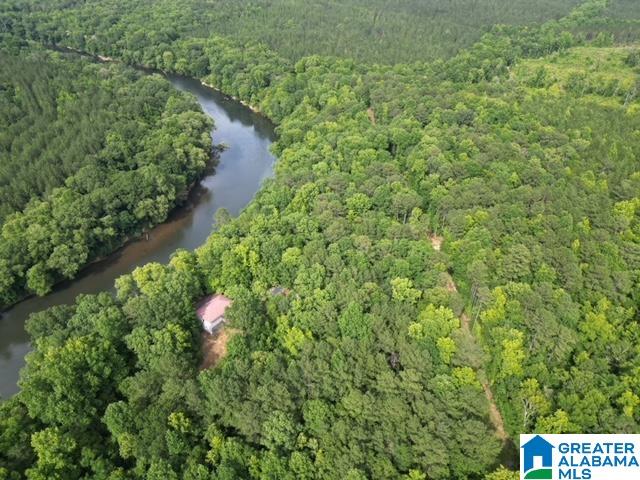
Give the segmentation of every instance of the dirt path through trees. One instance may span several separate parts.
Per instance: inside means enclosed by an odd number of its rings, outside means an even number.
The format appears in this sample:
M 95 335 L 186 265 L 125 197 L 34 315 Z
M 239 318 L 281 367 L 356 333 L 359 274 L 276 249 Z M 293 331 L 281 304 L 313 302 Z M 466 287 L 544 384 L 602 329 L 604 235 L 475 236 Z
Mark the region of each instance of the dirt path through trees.
M 509 438 L 504 426 L 504 422 L 495 400 L 485 373 L 482 369 L 477 369 L 477 373 L 487 400 L 489 404 L 489 412 L 490 420 L 494 427 L 497 436 L 502 442 L 506 442 Z M 460 315 L 461 329 L 477 344 L 477 340 L 471 331 L 471 321 L 469 315 L 463 311 Z M 444 238 L 434 234 L 429 236 L 433 249 L 440 252 Z M 457 286 L 451 275 L 447 274 L 447 282 L 446 287 L 449 292 L 458 292 Z
M 504 427 L 504 422 L 500 412 L 494 399 L 493 394 L 488 384 L 488 381 L 484 380 L 482 384 L 485 395 L 489 403 L 489 409 L 490 419 L 496 431 L 497 436 L 503 442 L 507 440 L 508 436 Z
M 496 403 L 484 370 L 480 368 L 477 373 L 482 385 L 485 396 L 489 404 L 489 414 L 491 422 L 495 428 L 496 434 L 501 441 L 504 442 L 509 439 L 504 426 L 504 421 Z M 470 318 L 467 313 L 463 311 L 460 316 L 461 323 L 461 327 L 465 333 L 467 333 L 474 342 L 478 342 L 470 329 Z

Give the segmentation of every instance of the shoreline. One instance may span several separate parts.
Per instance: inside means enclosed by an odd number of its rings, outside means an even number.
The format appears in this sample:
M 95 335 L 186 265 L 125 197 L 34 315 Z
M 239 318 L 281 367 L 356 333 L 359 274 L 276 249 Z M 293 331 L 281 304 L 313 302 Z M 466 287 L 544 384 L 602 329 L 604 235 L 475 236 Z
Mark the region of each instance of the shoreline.
M 229 95 L 220 89 L 211 84 L 206 83 L 203 79 L 198 79 L 202 85 L 206 87 L 216 91 L 229 98 L 241 104 L 249 109 L 253 112 L 262 116 L 268 119 L 259 108 L 248 103 L 234 96 Z
M 107 261 L 128 246 L 136 242 L 141 241 L 146 237 L 155 229 L 167 223 L 171 216 L 177 212 L 187 204 L 190 196 L 198 185 L 208 176 L 206 168 L 218 166 L 220 152 L 224 151 L 225 147 L 221 145 L 212 145 L 212 158 L 200 177 L 194 181 L 183 191 L 176 198 L 182 197 L 178 203 L 169 211 L 166 219 L 154 225 L 147 228 L 143 228 L 139 233 L 134 233 L 124 236 L 110 252 L 99 256 L 83 264 L 73 278 L 64 278 L 54 283 L 48 293 L 40 296 L 35 293 L 28 293 L 21 297 L 13 303 L 6 305 L 0 305 L 0 322 L 5 314 L 21 303 L 36 297 L 43 298 L 50 294 L 67 283 L 76 281 L 92 267 L 103 262 Z

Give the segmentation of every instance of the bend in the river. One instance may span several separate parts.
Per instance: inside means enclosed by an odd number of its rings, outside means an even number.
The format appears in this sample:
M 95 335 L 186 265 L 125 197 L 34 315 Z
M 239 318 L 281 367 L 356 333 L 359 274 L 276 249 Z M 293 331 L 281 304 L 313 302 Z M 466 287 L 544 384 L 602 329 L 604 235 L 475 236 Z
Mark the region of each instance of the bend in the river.
M 57 305 L 73 303 L 78 295 L 113 289 L 115 279 L 141 265 L 151 262 L 167 262 L 173 252 L 180 248 L 192 250 L 204 243 L 211 232 L 214 213 L 223 206 L 233 215 L 238 214 L 255 195 L 264 179 L 272 175 L 274 160 L 269 148 L 275 137 L 273 124 L 237 101 L 231 99 L 216 91 L 204 86 L 197 80 L 174 75 L 166 76 L 176 88 L 195 95 L 203 110 L 215 120 L 214 143 L 225 143 L 229 147 L 221 153 L 218 163 L 190 193 L 187 204 L 173 212 L 169 219 L 149 232 L 149 240 L 141 239 L 128 244 L 104 260 L 90 266 L 72 281 L 59 285 L 54 292 L 44 297 L 33 297 L 19 303 L 0 315 L 0 396 L 5 398 L 17 392 L 17 382 L 20 370 L 24 364 L 24 357 L 30 350 L 29 338 L 24 329 L 25 322 L 30 314 Z

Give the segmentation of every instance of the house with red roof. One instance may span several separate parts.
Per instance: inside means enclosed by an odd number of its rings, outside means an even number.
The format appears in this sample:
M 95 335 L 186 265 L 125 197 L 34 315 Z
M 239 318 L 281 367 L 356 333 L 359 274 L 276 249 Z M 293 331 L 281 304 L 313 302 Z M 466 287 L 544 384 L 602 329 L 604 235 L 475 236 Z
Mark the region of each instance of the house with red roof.
M 220 294 L 208 296 L 200 302 L 197 308 L 197 314 L 203 325 L 204 330 L 211 334 L 223 324 L 226 320 L 224 316 L 226 309 L 233 303 L 230 299 Z

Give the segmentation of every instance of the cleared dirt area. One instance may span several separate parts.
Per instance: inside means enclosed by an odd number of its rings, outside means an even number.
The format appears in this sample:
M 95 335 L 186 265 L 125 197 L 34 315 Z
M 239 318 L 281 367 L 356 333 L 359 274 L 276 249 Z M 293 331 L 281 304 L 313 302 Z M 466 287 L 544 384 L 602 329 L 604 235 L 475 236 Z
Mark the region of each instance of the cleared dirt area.
M 223 327 L 213 334 L 202 332 L 202 341 L 203 361 L 200 367 L 200 370 L 207 369 L 215 366 L 220 360 L 226 356 L 227 352 L 227 344 L 233 335 L 237 334 L 239 330 L 227 327 Z

